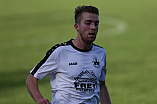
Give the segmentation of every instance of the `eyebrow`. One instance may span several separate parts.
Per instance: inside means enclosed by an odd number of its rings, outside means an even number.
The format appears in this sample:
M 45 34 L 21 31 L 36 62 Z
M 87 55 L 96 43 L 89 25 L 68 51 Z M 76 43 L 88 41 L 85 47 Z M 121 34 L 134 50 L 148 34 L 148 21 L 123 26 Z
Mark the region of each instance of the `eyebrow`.
M 84 22 L 95 22 L 99 23 L 99 20 L 94 21 L 92 20 L 87 20 Z

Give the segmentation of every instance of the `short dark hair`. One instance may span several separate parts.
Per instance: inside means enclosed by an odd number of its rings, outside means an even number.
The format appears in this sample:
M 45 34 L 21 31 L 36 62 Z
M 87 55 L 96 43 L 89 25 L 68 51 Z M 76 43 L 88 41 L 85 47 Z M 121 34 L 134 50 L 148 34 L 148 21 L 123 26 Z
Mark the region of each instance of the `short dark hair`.
M 83 12 L 87 12 L 92 13 L 99 15 L 99 11 L 98 8 L 97 8 L 93 6 L 86 6 L 82 5 L 84 6 L 79 6 L 76 8 L 75 9 L 75 23 L 80 23 L 81 17 Z

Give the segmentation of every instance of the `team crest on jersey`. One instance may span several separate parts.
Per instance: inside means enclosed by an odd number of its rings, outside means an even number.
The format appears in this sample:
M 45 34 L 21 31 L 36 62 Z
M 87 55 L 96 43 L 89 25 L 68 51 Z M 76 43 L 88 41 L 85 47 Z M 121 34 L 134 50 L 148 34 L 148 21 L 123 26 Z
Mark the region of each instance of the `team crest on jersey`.
M 87 69 L 86 71 L 82 71 L 78 76 L 74 78 L 75 80 L 74 85 L 76 89 L 77 90 L 83 92 L 92 92 L 93 93 L 96 87 L 97 81 L 96 82 L 97 78 L 92 70 L 92 72 L 89 72 Z
M 92 62 L 94 67 L 97 68 L 101 67 L 100 66 L 99 58 L 98 60 L 97 57 L 94 57 Z

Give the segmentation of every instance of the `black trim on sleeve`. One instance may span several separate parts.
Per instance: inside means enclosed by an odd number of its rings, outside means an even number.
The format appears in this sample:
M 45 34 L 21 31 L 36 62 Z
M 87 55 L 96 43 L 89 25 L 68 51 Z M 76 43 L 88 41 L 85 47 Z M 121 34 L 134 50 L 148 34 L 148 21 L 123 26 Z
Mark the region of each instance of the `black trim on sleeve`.
M 46 61 L 56 48 L 60 47 L 61 46 L 65 46 L 71 44 L 70 42 L 71 40 L 70 41 L 59 44 L 57 44 L 54 46 L 49 50 L 47 52 L 44 58 L 36 65 L 34 69 L 31 73 L 33 76 L 37 71 Z
M 54 50 L 53 48 L 55 47 L 52 47 L 46 54 L 44 58 L 36 65 L 34 69 L 31 73 L 33 76 L 37 71 L 46 61 Z

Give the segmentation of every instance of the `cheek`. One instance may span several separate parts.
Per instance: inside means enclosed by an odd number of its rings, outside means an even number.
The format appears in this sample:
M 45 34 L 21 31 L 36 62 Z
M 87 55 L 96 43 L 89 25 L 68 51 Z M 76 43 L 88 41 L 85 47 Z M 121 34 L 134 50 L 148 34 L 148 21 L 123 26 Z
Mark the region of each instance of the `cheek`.
M 86 35 L 88 34 L 88 29 L 84 28 L 82 28 L 80 32 L 81 34 Z
M 81 31 L 88 32 L 89 29 L 91 29 L 87 26 L 82 26 L 81 29 Z

